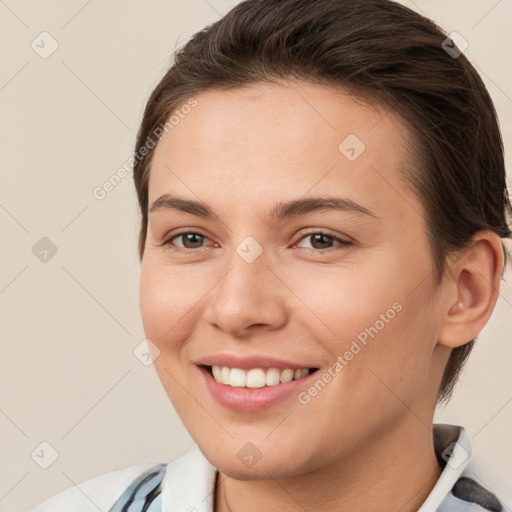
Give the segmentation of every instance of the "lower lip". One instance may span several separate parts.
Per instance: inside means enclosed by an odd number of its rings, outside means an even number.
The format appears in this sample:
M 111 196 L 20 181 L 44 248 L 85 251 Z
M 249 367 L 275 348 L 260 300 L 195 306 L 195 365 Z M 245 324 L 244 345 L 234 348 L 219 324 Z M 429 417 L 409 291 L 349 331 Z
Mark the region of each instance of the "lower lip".
M 272 386 L 267 386 L 260 388 L 233 387 L 219 383 L 210 374 L 206 368 L 202 367 L 198 367 L 207 387 L 214 398 L 221 404 L 231 409 L 242 412 L 253 412 L 262 410 L 299 391 L 318 371 L 309 374 L 302 378 L 285 383 Z

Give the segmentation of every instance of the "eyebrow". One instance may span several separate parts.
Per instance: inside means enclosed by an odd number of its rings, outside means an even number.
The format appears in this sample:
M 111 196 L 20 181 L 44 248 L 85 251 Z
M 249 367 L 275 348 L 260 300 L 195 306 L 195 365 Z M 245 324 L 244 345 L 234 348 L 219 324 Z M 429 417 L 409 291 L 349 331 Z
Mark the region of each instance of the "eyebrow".
M 285 218 L 307 214 L 316 211 L 340 211 L 358 213 L 378 220 L 379 218 L 374 212 L 348 198 L 336 197 L 310 197 L 278 203 L 266 216 L 271 220 L 276 219 L 281 220 Z M 213 210 L 206 204 L 198 201 L 185 199 L 168 194 L 164 194 L 155 200 L 149 209 L 149 214 L 162 209 L 180 211 L 200 217 L 208 219 L 215 219 L 220 220 Z

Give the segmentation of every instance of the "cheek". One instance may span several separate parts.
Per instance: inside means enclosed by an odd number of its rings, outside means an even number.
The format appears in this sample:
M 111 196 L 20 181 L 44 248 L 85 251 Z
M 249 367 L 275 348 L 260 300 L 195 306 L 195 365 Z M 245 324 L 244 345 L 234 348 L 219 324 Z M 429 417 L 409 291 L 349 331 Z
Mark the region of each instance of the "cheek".
M 320 339 L 329 344 L 331 349 L 337 353 L 347 350 L 351 340 L 359 337 L 362 342 L 371 336 L 367 330 L 374 332 L 373 326 L 377 325 L 377 331 L 389 330 L 388 326 L 399 318 L 403 293 L 400 287 L 400 282 L 393 273 L 392 265 L 388 264 L 383 254 L 376 253 L 364 265 L 356 259 L 350 260 L 348 256 L 339 267 L 313 267 L 303 272 L 281 272 L 284 282 L 288 283 L 293 292 L 292 302 L 289 302 L 290 312 L 299 314 L 295 318 L 299 320 Z
M 139 291 L 141 316 L 146 337 L 157 347 L 158 355 L 154 360 L 153 365 L 164 388 L 170 400 L 178 411 L 186 416 L 187 408 L 191 406 L 190 395 L 183 390 L 191 388 L 188 382 L 190 377 L 180 358 L 186 345 L 186 340 L 190 337 L 192 330 L 197 323 L 196 311 L 193 307 L 198 301 L 200 296 L 204 294 L 195 286 L 185 286 L 189 281 L 183 273 L 176 270 L 172 272 L 158 264 L 150 265 L 146 262 L 141 266 L 140 285 Z
M 186 336 L 190 321 L 194 314 L 193 306 L 198 301 L 197 296 L 200 292 L 196 286 L 187 286 L 187 280 L 183 273 L 175 270 L 172 272 L 156 265 L 142 264 L 140 280 L 140 307 L 142 320 L 146 336 L 162 351 L 166 351 Z
M 357 269 L 328 273 L 325 268 L 294 281 L 293 289 L 297 297 L 304 298 L 304 304 L 296 304 L 304 313 L 300 315 L 304 331 L 311 333 L 311 338 L 328 350 L 333 363 L 338 356 L 342 356 L 342 370 L 338 370 L 332 389 L 332 400 L 364 408 L 364 404 L 372 404 L 370 408 L 375 408 L 379 403 L 388 408 L 404 407 L 397 396 L 406 403 L 410 403 L 421 389 L 426 378 L 435 341 L 435 330 L 432 323 L 429 284 L 428 278 L 418 287 L 420 269 L 412 266 L 406 267 L 403 261 L 398 258 L 388 258 L 378 257 L 373 262 L 371 273 L 368 267 L 363 275 Z
M 161 341 L 161 332 L 167 326 L 168 329 L 167 317 L 172 310 L 170 304 L 172 291 L 163 280 L 158 279 L 158 275 L 147 266 L 142 266 L 140 281 L 140 289 L 139 291 L 141 316 L 145 331 L 147 337 L 151 339 L 155 344 L 159 345 Z
M 429 319 L 429 310 L 424 298 L 419 296 L 414 299 L 406 295 L 398 295 L 399 300 L 390 305 L 389 300 L 374 301 L 371 308 L 363 318 L 360 314 L 352 328 L 352 336 L 344 342 L 347 356 L 352 358 L 348 365 L 342 392 L 347 392 L 350 396 L 346 398 L 360 404 L 367 404 L 369 413 L 385 416 L 392 411 L 400 412 L 411 406 L 421 393 L 428 376 L 432 354 L 435 344 L 435 334 Z M 377 309 L 374 304 L 382 304 Z M 353 351 L 358 353 L 352 356 Z

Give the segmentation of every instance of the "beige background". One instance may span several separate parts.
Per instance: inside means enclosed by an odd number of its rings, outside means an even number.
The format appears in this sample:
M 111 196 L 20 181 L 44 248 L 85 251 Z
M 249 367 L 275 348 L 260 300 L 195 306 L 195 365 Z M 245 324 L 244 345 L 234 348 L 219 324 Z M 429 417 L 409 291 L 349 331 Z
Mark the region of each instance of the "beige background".
M 146 99 L 167 68 L 172 50 L 205 25 L 216 20 L 238 1 L 234 0 L 140 1 L 88 0 L 0 0 L 0 110 L 1 114 L 0 193 L 1 266 L 0 271 L 1 350 L 0 369 L 0 511 L 26 511 L 54 493 L 93 476 L 139 462 L 171 460 L 183 454 L 193 444 L 163 390 L 152 366 L 145 366 L 132 353 L 144 338 L 138 307 L 137 208 L 131 174 L 101 201 L 93 198 L 92 189 L 103 184 L 130 156 Z M 473 354 L 453 401 L 437 414 L 437 421 L 465 425 L 476 453 L 502 477 L 512 482 L 511 445 L 512 408 L 511 345 L 512 286 L 503 282 L 499 303 Z M 512 1 L 417 0 L 403 2 L 439 22 L 448 32 L 457 31 L 470 43 L 466 54 L 479 68 L 497 107 L 510 164 L 512 125 L 511 31 Z M 50 239 L 58 251 L 42 263 L 31 250 L 42 237 Z M 31 48 L 32 40 L 40 52 L 51 50 L 50 36 L 37 37 L 45 30 L 59 43 L 56 51 L 45 60 Z M 37 465 L 50 462 L 51 450 L 40 443 L 47 442 L 59 453 L 56 461 L 46 470 Z

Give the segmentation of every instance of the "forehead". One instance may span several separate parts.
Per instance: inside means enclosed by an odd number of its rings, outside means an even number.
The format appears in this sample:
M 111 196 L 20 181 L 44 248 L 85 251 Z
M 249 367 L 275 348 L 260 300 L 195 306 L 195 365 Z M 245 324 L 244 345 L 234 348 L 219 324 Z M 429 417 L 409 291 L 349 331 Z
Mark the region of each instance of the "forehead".
M 396 113 L 381 106 L 368 104 L 340 90 L 306 82 L 289 82 L 277 84 L 261 84 L 229 90 L 210 90 L 195 96 L 197 105 L 175 118 L 180 121 L 163 134 L 153 156 L 149 185 L 149 205 L 162 194 L 169 193 L 203 201 L 211 206 L 239 212 L 257 209 L 270 210 L 277 201 L 311 195 L 342 195 L 392 217 L 402 217 L 413 209 L 421 213 L 422 207 L 402 178 L 400 170 L 411 163 L 410 152 L 407 148 L 409 135 L 404 123 Z

